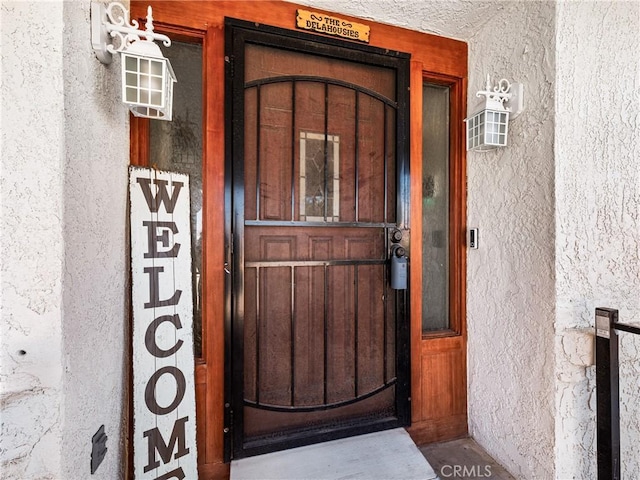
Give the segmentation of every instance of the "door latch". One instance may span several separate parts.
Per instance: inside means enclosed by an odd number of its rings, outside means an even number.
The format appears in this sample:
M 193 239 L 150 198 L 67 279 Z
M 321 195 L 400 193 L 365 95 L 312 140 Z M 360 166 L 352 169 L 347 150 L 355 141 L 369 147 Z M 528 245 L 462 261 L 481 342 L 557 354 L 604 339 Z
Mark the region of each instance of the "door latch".
M 391 251 L 391 289 L 403 290 L 407 289 L 408 267 L 408 257 L 407 259 L 405 248 L 399 245 L 393 245 Z

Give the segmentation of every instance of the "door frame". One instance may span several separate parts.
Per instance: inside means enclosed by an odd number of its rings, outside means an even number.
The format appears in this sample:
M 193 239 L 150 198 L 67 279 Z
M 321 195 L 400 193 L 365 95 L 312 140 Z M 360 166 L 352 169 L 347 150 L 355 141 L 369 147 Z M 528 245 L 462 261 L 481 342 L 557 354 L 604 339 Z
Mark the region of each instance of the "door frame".
M 466 162 L 463 120 L 466 115 L 468 63 L 468 46 L 465 42 L 315 8 L 277 0 L 185 0 L 180 2 L 161 0 L 130 0 L 131 17 L 144 22 L 148 4 L 153 7 L 155 30 L 177 40 L 203 44 L 203 100 L 204 104 L 203 163 L 204 201 L 208 206 L 203 216 L 203 325 L 203 355 L 195 364 L 198 457 L 200 478 L 224 478 L 230 466 L 223 464 L 225 428 L 224 378 L 227 373 L 225 363 L 224 318 L 231 301 L 225 297 L 225 198 L 225 131 L 224 18 L 229 17 L 266 24 L 295 31 L 296 9 L 301 8 L 369 25 L 371 29 L 370 46 L 411 53 L 410 104 L 411 225 L 414 232 L 410 255 L 414 265 L 422 262 L 422 244 L 416 232 L 422 229 L 420 205 L 422 196 L 422 85 L 426 81 L 448 86 L 451 93 L 450 155 L 451 169 L 450 187 L 455 194 L 450 207 L 450 272 L 451 331 L 432 335 L 422 333 L 421 269 L 413 268 L 410 273 L 411 361 L 411 427 L 407 430 L 418 444 L 457 438 L 467 435 L 466 383 Z M 148 120 L 130 117 L 130 162 L 134 165 L 149 165 Z M 449 363 L 452 367 L 433 378 L 427 375 L 431 368 Z M 447 407 L 451 398 L 457 398 L 457 408 Z M 132 422 L 127 436 L 132 437 Z
M 235 132 L 244 132 L 243 96 L 244 92 L 244 65 L 238 55 L 246 43 L 264 45 L 275 48 L 389 68 L 395 70 L 397 107 L 395 132 L 396 190 L 396 228 L 404 230 L 406 238 L 410 235 L 409 116 L 409 97 L 408 93 L 410 66 L 408 54 L 310 34 L 232 18 L 225 18 L 226 51 L 226 105 L 225 122 L 227 157 L 225 165 L 226 179 L 225 191 L 230 192 L 225 204 L 226 220 L 225 227 L 226 263 L 231 266 L 226 285 L 231 301 L 231 308 L 225 312 L 226 342 L 225 363 L 228 369 L 225 381 L 225 404 L 230 404 L 224 425 L 232 431 L 225 439 L 225 461 L 274 451 L 270 445 L 245 446 L 243 441 L 244 421 L 243 411 L 244 403 L 243 387 L 244 369 L 242 352 L 243 339 L 244 217 L 240 218 L 239 210 L 244 211 L 244 205 L 234 204 L 236 187 L 243 172 L 244 146 L 242 137 Z M 352 425 L 313 435 L 294 435 L 280 443 L 284 449 L 361 434 L 410 425 L 410 352 L 408 291 L 399 291 L 396 309 L 396 375 L 395 398 L 396 418 Z

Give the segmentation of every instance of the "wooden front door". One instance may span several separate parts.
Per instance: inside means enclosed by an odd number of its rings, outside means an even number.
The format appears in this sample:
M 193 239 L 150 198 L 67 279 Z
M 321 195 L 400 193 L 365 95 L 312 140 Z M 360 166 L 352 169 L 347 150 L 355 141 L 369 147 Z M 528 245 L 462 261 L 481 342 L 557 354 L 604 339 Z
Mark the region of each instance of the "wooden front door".
M 156 31 L 200 49 L 202 94 L 189 87 L 197 75 L 178 63 L 187 59 L 175 46 L 166 49 L 177 75 L 174 117 L 183 121 L 160 122 L 166 136 L 175 131 L 179 140 L 190 132 L 191 121 L 202 117 L 201 134 L 201 187 L 202 209 L 194 214 L 201 219 L 202 264 L 197 271 L 197 307 L 202 313 L 202 329 L 193 333 L 202 339 L 195 365 L 199 478 L 224 478 L 232 445 L 239 456 L 272 448 L 319 439 L 323 430 L 334 436 L 379 426 L 376 407 L 321 405 L 316 412 L 292 411 L 291 406 L 319 407 L 313 391 L 302 399 L 302 385 L 318 385 L 319 380 L 304 379 L 305 368 L 319 377 L 327 371 L 327 398 L 342 402 L 331 376 L 340 365 L 331 330 L 324 330 L 325 312 L 328 326 L 333 322 L 338 288 L 346 318 L 358 319 L 358 332 L 368 321 L 366 310 L 379 306 L 371 297 L 385 298 L 400 336 L 387 342 L 387 363 L 395 347 L 395 359 L 386 370 L 394 373 L 393 398 L 398 424 L 408 418 L 406 364 L 410 350 L 405 343 L 409 304 L 411 357 L 411 426 L 408 430 L 418 444 L 459 438 L 467 434 L 466 367 L 466 175 L 464 119 L 466 114 L 468 47 L 464 42 L 329 12 L 330 16 L 371 26 L 371 50 L 355 42 L 337 41 L 319 33 L 301 37 L 296 28 L 297 9 L 309 8 L 279 0 L 213 0 L 199 1 L 131 0 L 131 16 L 143 22 L 151 3 Z M 258 409 L 245 402 L 245 326 L 251 321 L 264 327 L 264 299 L 275 295 L 272 283 L 286 277 L 277 293 L 289 292 L 278 308 L 286 322 L 295 319 L 292 330 L 256 330 L 261 339 L 253 361 L 260 359 L 259 384 L 263 389 L 267 372 L 294 378 L 293 402 L 267 396 L 268 401 L 285 403 L 276 410 Z M 411 228 L 409 291 L 389 291 L 386 280 L 378 290 L 363 291 L 363 276 L 378 267 L 387 276 L 382 253 L 365 256 L 363 241 L 347 241 L 347 235 L 368 229 L 382 231 L 388 256 L 394 226 L 398 226 L 408 247 L 409 217 Z M 246 49 L 267 48 L 316 60 L 317 70 L 293 70 L 299 61 L 283 62 L 274 69 L 266 65 L 245 83 Z M 152 146 L 165 144 L 150 137 L 149 120 L 131 117 L 131 164 L 158 165 Z M 288 241 L 269 242 L 268 255 L 248 257 L 246 229 L 267 228 L 295 240 L 295 257 L 282 258 Z M 316 207 L 304 208 L 304 221 L 300 215 L 301 178 L 299 156 L 303 144 L 305 159 L 319 148 L 324 163 L 325 145 L 328 166 L 317 169 L 302 197 Z M 277 421 L 277 432 L 248 430 L 259 426 L 250 415 L 259 411 L 267 416 L 306 416 L 306 425 L 315 427 L 315 435 L 308 435 L 299 424 Z M 368 352 L 368 340 L 343 326 L 344 344 L 358 341 L 358 352 Z M 365 380 L 364 359 L 358 358 L 359 396 L 377 382 Z M 254 152 L 255 179 L 245 180 L 245 149 Z M 295 362 L 276 364 L 270 351 L 281 353 L 293 345 Z M 251 87 L 244 84 L 270 76 L 298 76 L 285 87 L 284 79 Z M 273 217 L 273 198 L 286 199 L 290 214 Z M 396 128 L 369 125 L 377 108 Z M 310 337 L 318 350 L 309 350 L 312 369 L 297 357 L 310 345 Z M 370 166 L 374 159 L 388 168 L 384 182 Z M 410 52 L 409 93 L 406 88 L 406 59 L 393 51 Z M 338 286 L 349 270 L 357 269 L 357 282 Z M 381 82 L 390 69 L 395 80 L 394 94 Z M 248 122 L 260 123 L 260 136 L 244 133 Z M 244 29 L 224 22 L 229 16 L 250 22 Z M 268 28 L 255 31 L 256 22 L 279 27 L 275 40 Z M 305 296 L 300 294 L 305 274 L 314 279 Z M 309 318 L 324 324 L 320 337 L 308 324 Z M 252 101 L 262 106 L 259 117 L 244 108 Z M 201 102 L 202 116 L 184 99 Z M 306 88 L 300 76 L 330 78 L 330 82 L 307 79 Z M 315 89 L 329 91 L 327 107 Z M 311 232 L 324 230 L 324 238 L 311 240 Z M 343 418 L 323 418 L 349 410 L 355 410 Z M 432 141 L 434 129 L 449 136 Z M 283 141 L 295 130 L 306 136 Z M 290 93 L 287 97 L 268 92 L 279 88 Z M 305 182 L 313 164 L 304 163 Z M 260 303 L 253 307 L 244 301 L 249 296 Z M 410 131 L 410 151 L 406 150 L 407 124 Z M 317 316 L 303 318 L 301 308 Z M 256 308 L 252 318 L 245 312 L 246 308 Z M 278 384 L 273 390 L 286 390 L 290 387 Z M 407 101 L 410 105 L 411 121 L 406 116 Z M 309 264 L 312 251 L 318 264 Z M 322 194 L 312 196 L 314 184 Z M 308 124 L 301 125 L 305 108 Z M 410 189 L 411 211 L 406 208 Z M 324 344 L 329 355 L 325 367 Z M 271 40 L 254 36 L 261 32 Z M 262 298 L 254 292 L 263 287 Z M 440 309 L 432 303 L 437 295 Z
M 407 290 L 391 288 L 390 256 L 409 248 L 408 103 L 409 56 L 229 19 L 226 24 L 227 40 L 228 195 L 229 271 L 230 307 L 227 332 L 229 336 L 231 455 L 235 458 L 410 424 L 408 301 Z

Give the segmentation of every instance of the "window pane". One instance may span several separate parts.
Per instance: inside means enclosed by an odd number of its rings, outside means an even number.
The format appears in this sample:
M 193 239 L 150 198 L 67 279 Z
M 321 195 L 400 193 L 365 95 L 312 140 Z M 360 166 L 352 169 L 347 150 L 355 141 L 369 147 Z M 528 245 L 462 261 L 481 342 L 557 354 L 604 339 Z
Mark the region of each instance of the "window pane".
M 339 221 L 339 206 L 340 202 L 339 195 L 339 135 L 327 135 L 301 131 L 300 136 L 300 219 L 304 221 Z
M 423 84 L 423 154 L 422 205 L 423 227 L 422 231 L 423 257 L 422 333 L 450 329 L 449 314 L 449 137 L 449 88 L 435 85 Z
M 125 56 L 125 67 L 126 71 L 131 72 L 137 72 L 138 70 L 138 61 L 137 57 L 127 56 Z
M 173 42 L 171 48 L 162 48 L 164 54 L 170 61 L 174 70 L 180 74 L 174 88 L 173 111 L 173 121 L 150 120 L 150 164 L 162 170 L 189 174 L 190 178 L 192 247 L 194 350 L 196 357 L 202 357 L 201 279 L 202 265 L 202 99 L 202 45 Z

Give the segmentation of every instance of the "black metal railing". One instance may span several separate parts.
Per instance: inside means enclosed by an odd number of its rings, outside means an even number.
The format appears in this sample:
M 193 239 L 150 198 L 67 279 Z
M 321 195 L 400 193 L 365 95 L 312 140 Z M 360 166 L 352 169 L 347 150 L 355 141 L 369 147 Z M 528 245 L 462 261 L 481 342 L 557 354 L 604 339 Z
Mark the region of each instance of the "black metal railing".
M 595 312 L 596 344 L 596 383 L 597 405 L 597 458 L 598 480 L 620 480 L 621 465 L 620 440 L 619 375 L 619 341 L 617 331 L 624 331 L 640 335 L 640 327 L 621 323 L 618 322 L 618 310 L 607 308 L 596 308 Z

